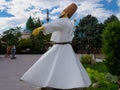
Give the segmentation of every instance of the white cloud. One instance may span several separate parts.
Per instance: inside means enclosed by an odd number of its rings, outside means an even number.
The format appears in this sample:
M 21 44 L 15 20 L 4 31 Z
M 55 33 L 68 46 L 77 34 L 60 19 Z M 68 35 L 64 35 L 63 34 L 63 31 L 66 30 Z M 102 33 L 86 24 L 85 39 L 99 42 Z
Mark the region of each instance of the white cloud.
M 103 22 L 106 18 L 110 16 L 111 12 L 110 11 L 106 11 L 103 7 L 102 9 L 102 5 L 98 3 L 98 0 L 97 1 L 95 0 L 93 1 L 95 2 L 87 1 L 82 2 L 77 11 L 78 15 L 77 13 L 77 18 L 81 16 L 82 17 L 86 16 L 86 15 L 90 14 L 96 17 L 97 17 L 97 19 L 101 22 Z
M 4 17 L 0 17 L 0 28 L 1 26 L 0 31 L 2 27 L 4 28 L 8 26 L 12 26 L 23 25 L 21 26 L 25 27 L 25 24 L 27 20 L 30 15 L 36 17 L 40 17 L 41 21 L 42 20 L 46 18 L 46 13 L 42 13 L 41 9 L 42 10 L 49 9 L 49 10 L 53 8 L 53 7 L 57 7 L 59 8 L 55 8 L 49 13 L 52 14 L 53 14 L 57 12 L 60 12 L 67 6 L 71 3 L 74 2 L 78 5 L 78 9 L 74 16 L 72 17 L 75 18 L 78 20 L 87 15 L 90 14 L 98 18 L 101 22 L 107 18 L 107 17 L 111 15 L 112 11 L 107 11 L 104 9 L 102 4 L 99 4 L 100 1 L 103 1 L 101 0 L 62 0 L 64 1 L 60 0 L 12 0 L 9 2 L 5 2 L 5 0 L 0 0 L 0 11 L 4 10 L 5 8 L 7 11 L 7 12 L 15 16 L 13 17 L 8 17 L 10 18 Z M 52 19 L 55 19 L 59 17 L 55 15 L 56 16 L 50 15 L 51 20 Z M 120 6 L 120 0 L 118 0 L 118 6 Z M 115 14 L 119 16 L 117 17 L 120 17 L 120 14 L 118 13 Z M 111 2 L 113 0 L 107 0 L 107 2 Z
M 120 13 L 117 13 L 116 15 L 120 21 Z
M 118 7 L 119 10 L 117 14 L 116 12 L 116 15 L 119 19 L 120 21 L 120 0 L 117 0 L 117 4 L 119 8 Z
M 120 0 L 117 0 L 117 4 L 120 9 Z
M 2 11 L 6 9 L 7 6 L 8 8 L 9 3 L 7 2 L 4 1 L 6 0 L 0 0 L 0 11 Z
M 63 10 L 60 8 L 55 8 L 55 10 L 54 8 L 52 12 L 49 13 L 53 14 L 57 12 L 61 12 Z
M 105 0 L 109 3 L 111 3 L 113 1 L 111 0 Z

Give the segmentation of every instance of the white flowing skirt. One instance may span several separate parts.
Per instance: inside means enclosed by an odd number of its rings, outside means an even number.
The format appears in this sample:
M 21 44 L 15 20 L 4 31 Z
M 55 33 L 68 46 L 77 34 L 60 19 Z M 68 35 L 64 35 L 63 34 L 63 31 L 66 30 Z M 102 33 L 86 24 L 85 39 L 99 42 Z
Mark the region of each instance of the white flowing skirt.
M 31 83 L 40 87 L 49 87 L 61 89 L 68 89 L 75 88 L 86 87 L 90 86 L 91 82 L 91 81 L 87 73 L 84 68 L 80 62 L 79 57 L 78 59 L 74 52 L 70 44 L 61 45 L 57 45 L 57 44 L 53 46 L 53 47 L 40 57 L 40 59 L 26 72 L 21 78 L 21 80 Z

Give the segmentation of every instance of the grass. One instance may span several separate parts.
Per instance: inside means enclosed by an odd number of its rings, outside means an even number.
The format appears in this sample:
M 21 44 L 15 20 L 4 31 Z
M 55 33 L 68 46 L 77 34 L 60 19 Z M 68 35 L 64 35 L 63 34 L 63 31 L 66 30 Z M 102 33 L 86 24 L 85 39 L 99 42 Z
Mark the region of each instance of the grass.
M 99 83 L 99 87 L 94 88 L 96 87 L 92 87 L 92 84 L 89 88 L 85 88 L 82 90 L 118 90 L 118 87 L 116 83 L 114 81 L 113 83 L 112 77 L 108 77 L 111 78 L 109 80 L 107 79 L 109 72 L 108 72 L 106 67 L 103 62 L 98 62 L 95 64 L 90 65 L 92 64 L 83 64 L 83 65 L 86 69 L 92 81 L 92 83 L 95 83 L 97 81 Z
M 90 64 L 84 64 L 82 65 L 86 68 L 90 68 L 98 71 L 98 72 L 102 72 L 107 73 L 108 72 L 106 67 L 103 62 L 97 62 L 97 63 L 92 65 Z

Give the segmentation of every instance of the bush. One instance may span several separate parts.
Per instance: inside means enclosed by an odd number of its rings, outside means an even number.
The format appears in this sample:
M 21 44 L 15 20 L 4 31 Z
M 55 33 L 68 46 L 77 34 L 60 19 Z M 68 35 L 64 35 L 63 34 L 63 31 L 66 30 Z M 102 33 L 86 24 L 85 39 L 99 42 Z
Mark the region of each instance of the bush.
M 104 54 L 105 58 L 105 63 L 110 73 L 114 75 L 119 76 L 120 74 L 120 51 L 119 53 L 120 49 L 120 21 L 115 21 L 107 25 L 103 31 L 102 38 L 103 45 L 102 46 L 102 50 Z
M 93 59 L 93 55 L 85 54 L 86 55 L 82 55 L 80 59 L 83 64 L 94 64 L 95 62 L 94 57 Z
M 117 90 L 118 88 L 118 86 L 116 84 L 117 78 L 116 77 L 111 75 L 112 74 L 101 72 L 97 72 L 99 71 L 92 69 L 88 68 L 86 69 L 92 81 L 92 85 L 88 88 L 84 89 L 85 90 Z M 97 87 L 94 87 L 94 84 L 97 84 Z
M 87 64 L 83 64 L 86 69 L 86 70 L 88 73 L 91 79 L 92 83 L 92 84 L 89 88 L 85 88 L 82 90 L 117 90 L 118 88 L 118 86 L 116 84 L 117 78 L 109 73 L 108 72 L 106 67 L 103 62 L 97 62 L 97 63 L 93 65 Z M 97 85 L 97 87 L 93 87 L 96 83 Z
M 99 86 L 100 87 L 104 87 L 105 86 L 106 87 L 108 83 L 105 76 L 105 73 L 101 72 L 97 72 L 99 71 L 92 69 L 88 68 L 86 69 L 89 74 L 92 81 L 92 83 L 96 83 L 97 82 Z

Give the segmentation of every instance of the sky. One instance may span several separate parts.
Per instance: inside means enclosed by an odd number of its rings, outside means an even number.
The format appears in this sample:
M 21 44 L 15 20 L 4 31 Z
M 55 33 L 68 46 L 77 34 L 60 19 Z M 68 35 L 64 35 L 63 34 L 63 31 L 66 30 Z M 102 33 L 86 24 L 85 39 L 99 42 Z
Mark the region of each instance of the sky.
M 30 15 L 33 17 L 38 17 L 41 19 L 39 20 L 45 21 L 46 19 L 46 14 L 47 8 L 50 12 L 50 16 L 49 16 L 51 20 L 59 19 L 58 18 L 63 9 L 68 6 L 68 5 L 72 3 L 76 3 L 78 7 L 77 11 L 75 13 L 72 17 L 71 20 L 72 20 L 76 19 L 78 23 L 80 20 L 81 19 L 89 14 L 96 17 L 97 18 L 99 22 L 104 22 L 105 18 L 106 19 L 113 14 L 116 15 L 120 20 L 120 0 L 0 0 L 0 33 L 1 33 L 6 30 L 10 28 L 13 28 L 17 26 L 21 26 L 24 30 L 25 28 L 26 22 Z

